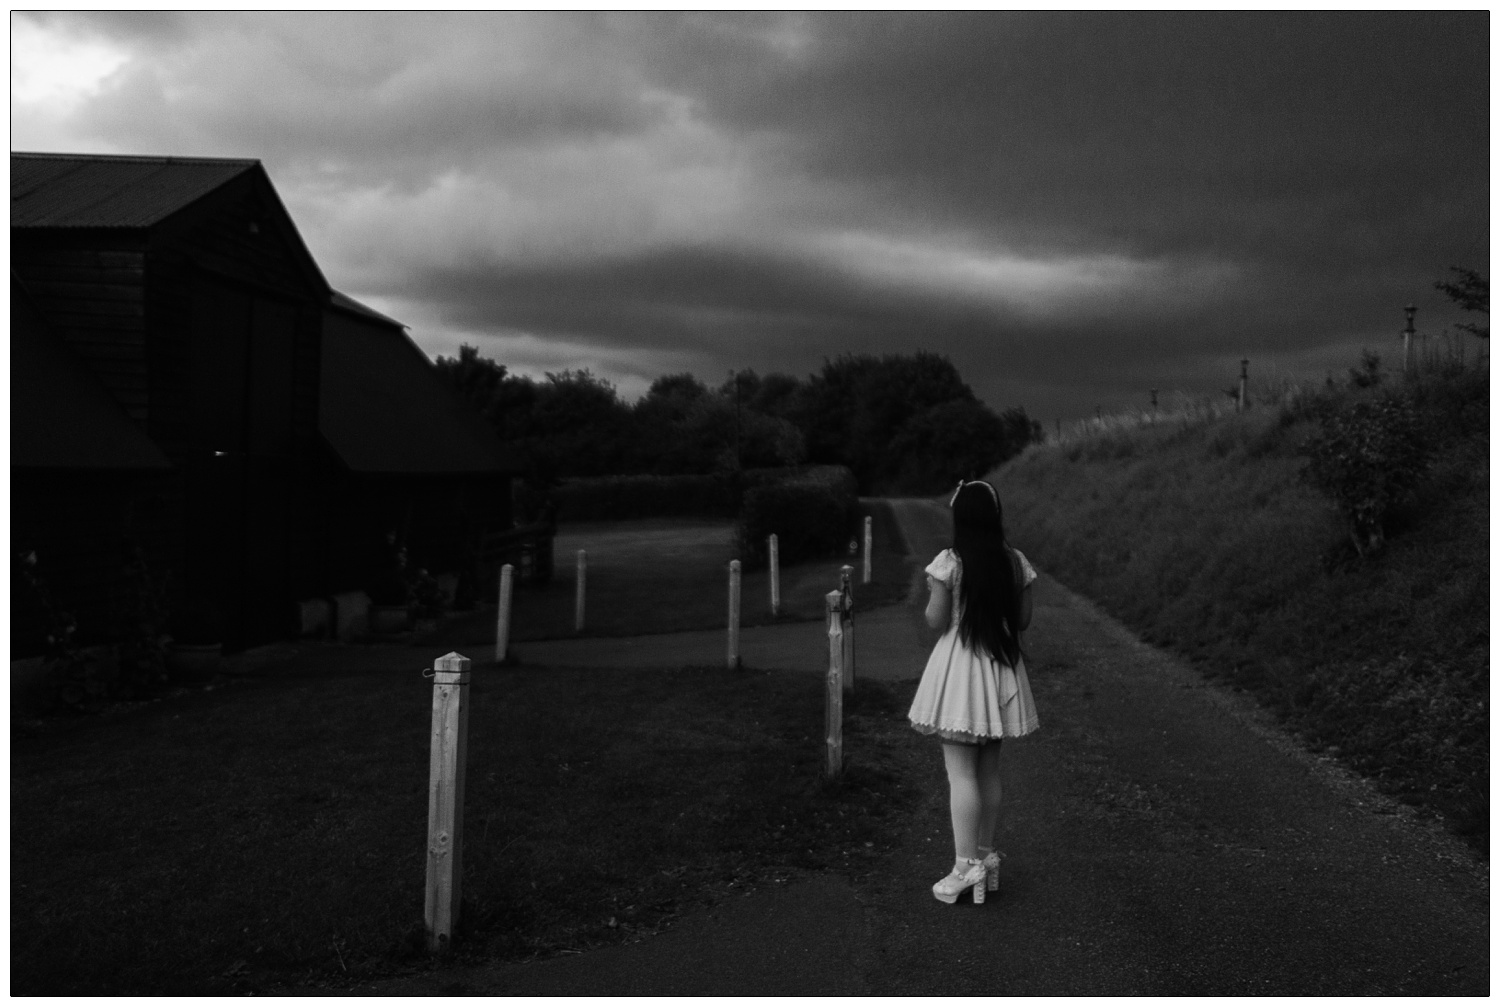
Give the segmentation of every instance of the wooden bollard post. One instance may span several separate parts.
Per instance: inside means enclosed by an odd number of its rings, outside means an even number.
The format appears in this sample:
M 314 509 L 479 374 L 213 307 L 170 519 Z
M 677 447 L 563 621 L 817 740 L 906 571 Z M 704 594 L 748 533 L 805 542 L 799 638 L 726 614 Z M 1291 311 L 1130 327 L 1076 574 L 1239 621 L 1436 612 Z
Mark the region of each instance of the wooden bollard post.
M 844 654 L 844 620 L 842 592 L 835 590 L 825 596 L 827 621 L 829 664 L 825 682 L 826 737 L 825 744 L 826 750 L 825 773 L 830 778 L 840 775 L 843 764 L 842 739 L 843 670 Z
M 435 661 L 430 760 L 429 813 L 427 844 L 425 918 L 429 950 L 444 950 L 449 944 L 458 921 L 461 898 L 464 805 L 469 691 L 471 659 L 452 652 Z
M 514 568 L 512 564 L 504 564 L 500 569 L 498 608 L 496 629 L 495 660 L 497 664 L 505 662 L 507 655 L 511 615 Z
M 740 666 L 739 643 L 741 583 L 741 562 L 736 559 L 729 562 L 727 665 L 731 670 Z
M 871 554 L 872 544 L 872 517 L 867 515 L 864 519 L 863 554 L 863 575 L 862 582 L 866 584 L 870 583 L 872 575 L 872 558 Z
M 769 537 L 768 543 L 769 555 L 770 590 L 771 612 L 773 616 L 779 615 L 780 599 L 779 574 L 779 538 L 774 532 Z
M 853 610 L 852 577 L 853 567 L 846 565 L 841 568 L 841 588 L 843 619 L 843 689 L 848 690 L 853 688 L 856 672 L 854 619 Z
M 582 632 L 585 624 L 585 606 L 587 565 L 586 550 L 581 549 L 577 551 L 576 566 L 575 611 L 575 632 Z

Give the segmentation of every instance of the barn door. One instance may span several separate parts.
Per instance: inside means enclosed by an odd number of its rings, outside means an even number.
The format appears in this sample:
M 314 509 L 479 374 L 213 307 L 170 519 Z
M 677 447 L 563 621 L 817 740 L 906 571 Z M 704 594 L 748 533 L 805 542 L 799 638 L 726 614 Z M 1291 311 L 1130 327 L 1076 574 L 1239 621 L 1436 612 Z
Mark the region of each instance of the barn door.
M 189 591 L 212 607 L 225 646 L 239 648 L 285 635 L 293 625 L 288 550 L 290 519 L 293 372 L 296 312 L 292 306 L 204 276 L 195 293 L 190 358 L 194 447 L 189 467 L 188 566 Z

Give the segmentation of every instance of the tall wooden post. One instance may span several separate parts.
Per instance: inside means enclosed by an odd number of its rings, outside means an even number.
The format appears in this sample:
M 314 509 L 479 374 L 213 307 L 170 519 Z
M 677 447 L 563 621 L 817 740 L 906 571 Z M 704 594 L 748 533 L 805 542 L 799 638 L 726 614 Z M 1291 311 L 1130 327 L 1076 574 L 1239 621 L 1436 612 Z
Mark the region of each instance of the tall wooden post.
M 841 774 L 843 763 L 842 740 L 843 667 L 844 654 L 843 633 L 844 627 L 842 591 L 831 591 L 825 597 L 829 643 L 829 666 L 825 681 L 825 757 L 825 774 L 831 778 Z
M 1241 364 L 1241 373 L 1239 382 L 1237 404 L 1237 411 L 1244 411 L 1248 404 L 1247 395 L 1248 367 L 1249 363 L 1249 359 L 1242 359 Z
M 429 813 L 427 844 L 425 918 L 429 949 L 435 951 L 447 948 L 458 920 L 461 896 L 464 802 L 471 659 L 452 652 L 435 661 L 430 758 Z
M 863 572 L 862 583 L 869 584 L 872 577 L 872 516 L 867 515 L 864 519 L 863 554 Z
M 727 665 L 731 670 L 740 666 L 739 644 L 741 587 L 741 562 L 737 559 L 729 562 Z
M 504 564 L 500 569 L 498 607 L 496 631 L 495 660 L 497 664 L 505 662 L 507 655 L 511 616 L 514 567 L 510 564 Z
M 843 674 L 842 683 L 845 690 L 853 689 L 855 674 L 854 602 L 851 583 L 853 567 L 846 565 L 841 568 L 841 605 L 843 616 Z
M 586 550 L 581 549 L 577 551 L 576 564 L 575 611 L 575 632 L 582 632 L 585 625 L 585 606 L 587 565 Z
M 769 537 L 769 563 L 771 612 L 773 616 L 779 615 L 780 602 L 779 569 L 779 540 L 777 534 L 773 533 Z

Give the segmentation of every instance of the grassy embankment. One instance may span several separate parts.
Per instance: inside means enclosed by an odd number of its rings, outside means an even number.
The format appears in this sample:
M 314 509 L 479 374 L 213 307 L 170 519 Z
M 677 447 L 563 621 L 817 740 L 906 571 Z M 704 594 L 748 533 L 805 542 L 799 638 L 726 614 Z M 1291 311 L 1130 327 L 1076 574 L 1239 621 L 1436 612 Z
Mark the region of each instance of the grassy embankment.
M 1478 849 L 1488 849 L 1488 370 L 1389 382 L 1383 389 L 1284 388 L 1242 415 L 1202 408 L 1170 416 L 1119 418 L 1077 432 L 1058 444 L 1035 447 L 995 472 L 1013 539 L 1060 581 L 1092 598 L 1147 639 L 1191 657 L 1207 674 L 1253 692 L 1304 738 L 1419 807 L 1439 812 Z M 1393 391 L 1409 397 L 1421 422 L 1428 469 L 1414 495 L 1392 514 L 1384 549 L 1361 558 L 1333 504 L 1305 481 L 1302 447 L 1319 429 L 1319 413 Z

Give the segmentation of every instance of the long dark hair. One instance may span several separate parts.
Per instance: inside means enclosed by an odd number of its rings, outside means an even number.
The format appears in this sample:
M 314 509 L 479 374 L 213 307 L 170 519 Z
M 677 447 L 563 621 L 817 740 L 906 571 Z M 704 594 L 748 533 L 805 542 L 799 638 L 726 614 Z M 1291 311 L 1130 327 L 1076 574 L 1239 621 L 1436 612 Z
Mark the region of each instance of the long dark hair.
M 953 550 L 961 562 L 962 572 L 959 592 L 963 610 L 958 629 L 961 641 L 973 649 L 982 649 L 1014 666 L 1020 657 L 1019 624 L 1021 605 L 1021 589 L 1004 535 L 1002 512 L 997 493 L 989 483 L 975 481 L 962 484 L 952 501 L 954 529 Z

